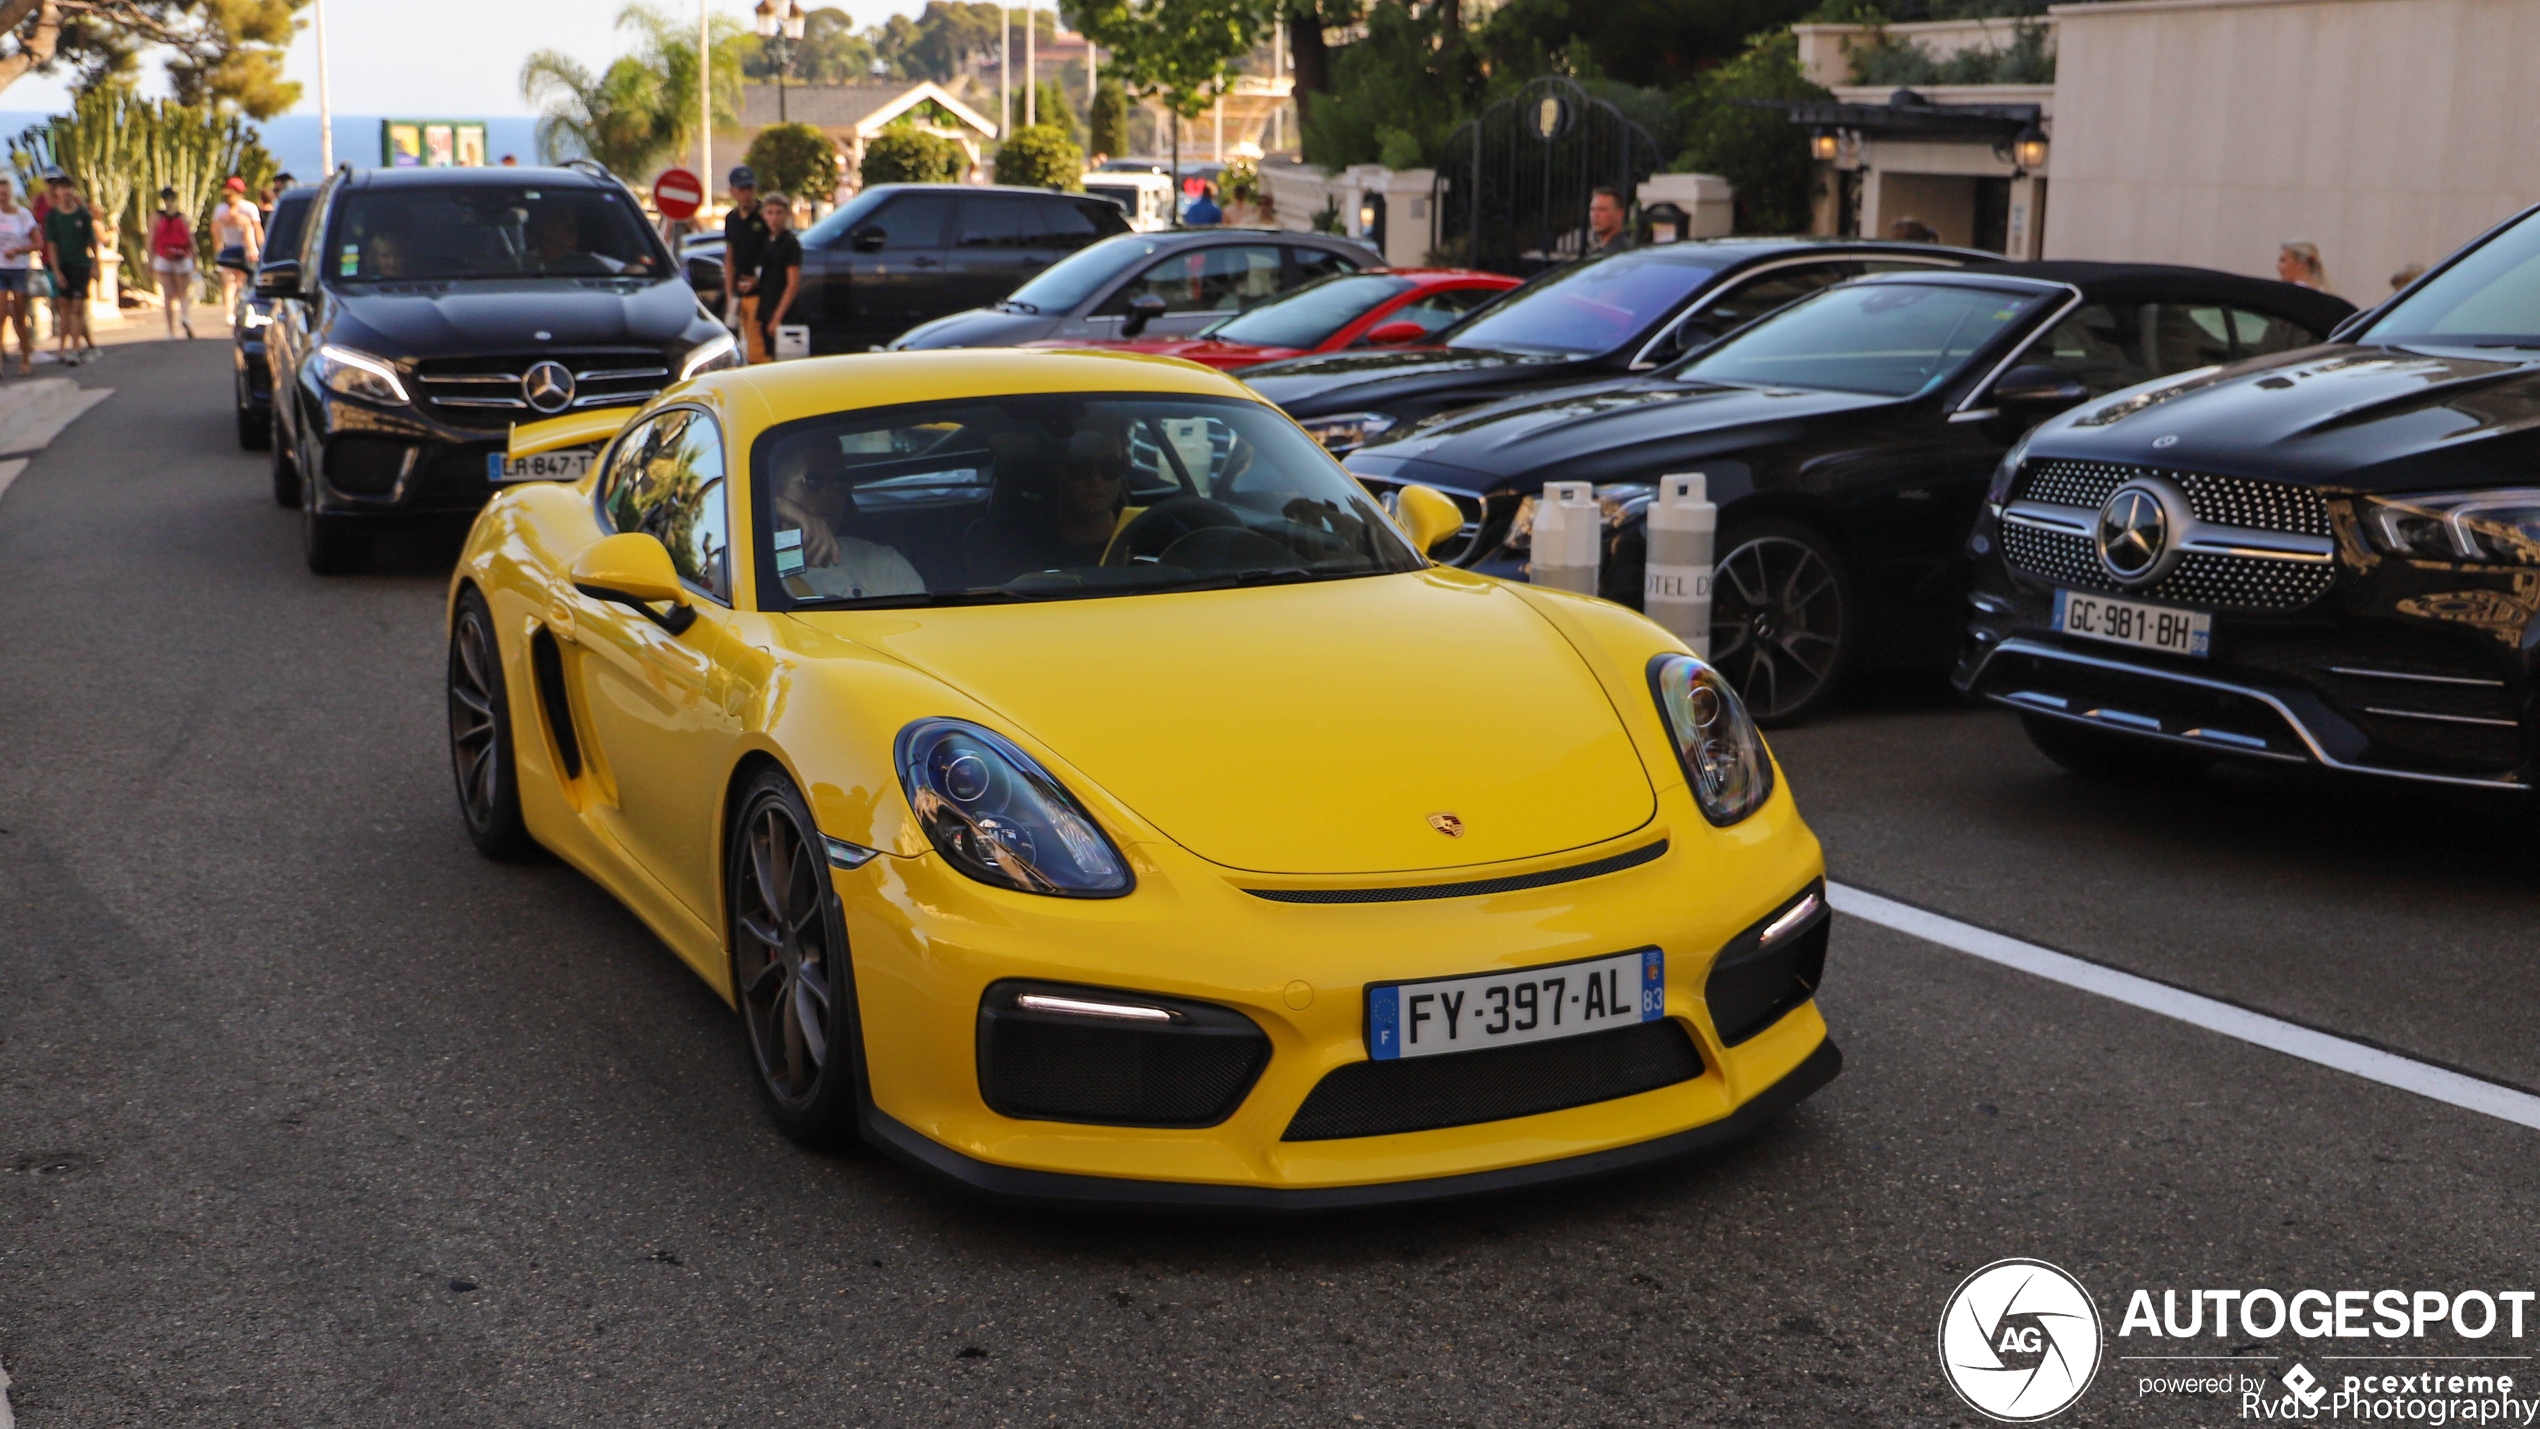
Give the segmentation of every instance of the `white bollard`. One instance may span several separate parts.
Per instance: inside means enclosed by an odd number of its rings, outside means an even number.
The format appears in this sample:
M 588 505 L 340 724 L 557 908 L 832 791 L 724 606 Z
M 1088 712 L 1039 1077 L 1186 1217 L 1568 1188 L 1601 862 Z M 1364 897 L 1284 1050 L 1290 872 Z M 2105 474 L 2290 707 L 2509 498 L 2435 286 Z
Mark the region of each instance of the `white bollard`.
M 1707 498 L 1707 479 L 1701 472 L 1662 476 L 1657 497 L 1647 512 L 1643 614 L 1679 637 L 1697 655 L 1707 657 L 1711 617 L 1711 588 L 1717 509 Z
M 1529 583 L 1590 595 L 1597 594 L 1603 535 L 1602 513 L 1591 484 L 1583 482 L 1547 482 L 1536 504 L 1531 530 L 1530 555 L 1527 571 Z

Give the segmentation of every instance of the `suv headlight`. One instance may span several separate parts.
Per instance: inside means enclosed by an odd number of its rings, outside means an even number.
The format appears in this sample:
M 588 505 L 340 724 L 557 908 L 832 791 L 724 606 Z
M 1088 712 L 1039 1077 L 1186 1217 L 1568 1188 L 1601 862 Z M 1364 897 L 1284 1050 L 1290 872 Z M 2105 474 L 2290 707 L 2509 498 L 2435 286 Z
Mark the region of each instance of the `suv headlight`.
M 1345 454 L 1396 426 L 1396 419 L 1379 413 L 1358 412 L 1301 420 L 1299 425 L 1329 451 Z
M 339 394 L 386 404 L 407 404 L 410 400 L 397 369 L 385 360 L 350 348 L 328 345 L 320 347 L 315 356 L 319 379 L 326 388 Z
M 2540 565 L 2540 488 L 2508 488 L 2366 499 L 2363 525 L 2375 545 L 2392 554 L 2434 560 L 2517 566 Z
M 1653 658 L 1647 668 L 1651 687 L 1670 732 L 1683 771 L 1706 818 L 1716 826 L 1727 827 L 1748 817 L 1771 797 L 1774 779 L 1772 761 L 1764 739 L 1726 678 L 1717 670 L 1691 655 L 1664 653 Z
M 1026 753 L 995 733 L 967 722 L 938 718 L 911 723 L 897 738 L 895 760 L 906 797 L 931 843 L 957 870 L 978 881 L 1021 891 L 1069 897 L 1113 897 L 1129 892 L 1133 882 L 1124 860 L 1079 803 Z
M 712 338 L 690 350 L 683 360 L 678 373 L 678 380 L 684 381 L 700 373 L 726 369 L 738 365 L 738 346 L 732 334 L 725 333 Z

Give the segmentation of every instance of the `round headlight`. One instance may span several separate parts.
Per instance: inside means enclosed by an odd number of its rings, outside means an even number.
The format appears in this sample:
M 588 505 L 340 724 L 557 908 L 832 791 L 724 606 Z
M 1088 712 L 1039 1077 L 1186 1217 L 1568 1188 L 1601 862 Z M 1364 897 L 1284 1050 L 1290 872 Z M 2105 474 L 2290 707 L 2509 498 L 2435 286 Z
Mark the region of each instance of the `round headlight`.
M 934 847 L 964 875 L 998 886 L 1055 896 L 1108 897 L 1129 892 L 1133 883 L 1124 860 L 1073 796 L 1023 751 L 989 730 L 959 720 L 931 719 L 912 724 L 899 735 L 896 761 L 910 806 Z
M 1689 786 L 1708 821 L 1724 827 L 1745 819 L 1768 800 L 1773 790 L 1773 766 L 1765 740 L 1724 675 L 1691 655 L 1668 653 L 1654 657 L 1647 668 L 1652 688 Z

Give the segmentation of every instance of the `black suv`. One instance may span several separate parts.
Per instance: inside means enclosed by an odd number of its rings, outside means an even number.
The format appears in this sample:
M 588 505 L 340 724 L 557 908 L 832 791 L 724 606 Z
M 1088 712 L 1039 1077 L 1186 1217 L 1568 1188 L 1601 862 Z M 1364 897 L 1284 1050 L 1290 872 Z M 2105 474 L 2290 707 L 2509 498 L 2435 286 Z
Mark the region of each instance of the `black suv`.
M 2379 307 L 2343 323 L 2328 344 L 2208 369 L 2113 394 L 2046 424 L 2002 461 L 1969 544 L 1983 565 L 1959 685 L 2020 711 L 2033 741 L 2053 760 L 2086 773 L 2133 775 L 2213 758 L 2345 770 L 2408 781 L 2528 792 L 2535 774 L 2535 642 L 2540 642 L 2540 306 L 2540 208 L 2496 228 Z
M 503 459 L 511 426 L 590 408 L 637 405 L 674 381 L 736 361 L 733 336 L 703 307 L 633 193 L 597 167 L 344 170 L 321 186 L 296 255 L 275 254 L 258 270 L 258 293 L 274 302 L 267 340 L 275 380 L 273 454 L 277 495 L 292 495 L 304 514 L 306 556 L 313 571 L 335 574 L 361 563 L 380 520 L 421 514 L 474 512 L 503 481 L 558 474 L 553 461 L 513 470 Z
M 239 445 L 248 450 L 264 450 L 271 436 L 271 368 L 266 356 L 266 334 L 271 322 L 273 303 L 249 285 L 242 293 L 233 316 L 233 390 Z M 278 196 L 266 228 L 265 247 L 275 255 L 296 254 L 303 225 L 317 188 L 301 185 Z M 223 265 L 242 272 L 247 269 L 243 258 Z M 297 505 L 296 493 L 281 497 L 283 505 Z

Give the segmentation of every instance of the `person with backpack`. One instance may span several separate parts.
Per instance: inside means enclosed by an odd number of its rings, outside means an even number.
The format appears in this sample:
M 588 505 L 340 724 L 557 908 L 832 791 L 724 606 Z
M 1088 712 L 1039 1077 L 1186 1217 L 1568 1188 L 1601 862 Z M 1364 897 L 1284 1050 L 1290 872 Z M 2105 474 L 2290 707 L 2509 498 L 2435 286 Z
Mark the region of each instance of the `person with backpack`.
M 192 294 L 196 280 L 194 227 L 189 217 L 177 209 L 178 191 L 171 186 L 160 191 L 161 208 L 151 221 L 149 236 L 151 266 L 161 292 L 168 336 L 173 339 L 181 325 L 187 339 L 194 337 L 190 321 Z

